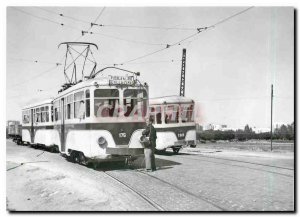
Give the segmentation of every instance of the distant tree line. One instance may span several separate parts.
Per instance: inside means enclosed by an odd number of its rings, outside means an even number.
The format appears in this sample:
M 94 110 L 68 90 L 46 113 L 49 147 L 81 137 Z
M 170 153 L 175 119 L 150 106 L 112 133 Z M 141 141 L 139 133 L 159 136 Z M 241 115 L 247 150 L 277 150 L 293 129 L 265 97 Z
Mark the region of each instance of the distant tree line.
M 235 141 L 233 140 L 242 141 L 246 141 L 251 139 L 266 140 L 270 140 L 271 138 L 271 132 L 255 133 L 249 125 L 246 125 L 244 129 L 245 130 L 240 129 L 236 131 L 231 130 L 223 131 L 218 130 L 214 131 L 215 130 L 198 131 L 197 134 L 197 139 L 201 141 L 211 141 L 224 140 Z M 283 125 L 278 128 L 276 128 L 273 132 L 273 139 L 276 140 L 294 140 L 294 122 L 291 124 Z

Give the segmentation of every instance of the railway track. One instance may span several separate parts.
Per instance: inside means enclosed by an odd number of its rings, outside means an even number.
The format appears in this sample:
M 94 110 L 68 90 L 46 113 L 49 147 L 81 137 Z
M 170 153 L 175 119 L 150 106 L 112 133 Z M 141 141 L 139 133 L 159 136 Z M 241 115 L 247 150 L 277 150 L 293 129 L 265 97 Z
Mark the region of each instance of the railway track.
M 207 156 L 200 154 L 195 156 L 199 156 L 209 158 L 219 159 L 228 161 L 232 161 L 244 163 L 253 164 L 257 165 L 264 166 L 272 167 L 280 169 L 293 170 L 294 170 L 293 168 L 283 167 L 271 165 L 258 163 L 250 162 L 248 161 L 236 160 L 225 158 L 215 157 Z
M 176 189 L 192 196 L 198 199 L 203 200 L 212 205 L 218 208 L 222 211 L 226 211 L 225 209 L 216 204 L 212 202 L 207 198 L 201 197 L 200 196 L 186 190 L 178 186 L 164 180 L 144 172 L 136 170 L 138 172 L 146 175 L 150 177 L 160 181 L 161 182 L 173 187 L 173 188 L 177 188 Z
M 221 160 L 229 162 L 235 162 L 252 165 L 265 167 L 284 170 L 291 171 L 295 170 L 291 168 L 277 166 L 264 164 L 251 162 L 248 161 L 234 160 L 223 158 L 216 157 L 212 157 L 201 155 L 194 155 L 198 157 L 193 157 L 179 156 L 181 155 L 177 156 L 179 158 L 192 160 L 209 162 L 217 164 L 228 165 L 230 166 L 241 167 L 249 169 L 261 171 L 275 174 L 290 177 L 294 177 L 293 175 L 289 175 L 284 173 L 277 172 L 263 169 L 256 168 L 244 166 L 242 165 L 232 164 L 221 162 L 212 161 L 203 159 L 199 159 L 201 158 L 204 158 Z
M 163 208 L 158 204 L 145 195 L 131 187 L 123 181 L 112 175 L 108 172 L 107 171 L 103 171 L 104 174 L 112 179 L 125 186 L 131 191 L 139 196 L 145 201 L 155 208 L 158 211 L 165 211 L 165 209 Z
M 203 201 L 206 203 L 210 204 L 211 206 L 216 208 L 216 210 L 224 211 L 226 210 L 215 203 L 214 203 L 207 198 L 201 197 L 178 186 L 159 178 L 142 171 L 138 170 L 133 170 L 133 172 L 135 172 L 151 178 L 163 184 L 159 186 L 162 186 L 167 185 L 168 187 L 173 189 L 177 192 L 181 192 L 183 194 L 188 195 L 189 198 L 194 201 L 197 200 Z M 150 198 L 143 193 L 132 187 L 124 181 L 119 178 L 108 171 L 104 171 L 105 174 L 114 180 L 125 186 L 133 192 L 138 195 L 151 205 L 158 211 L 165 211 L 172 210 L 167 207 L 160 205 Z M 179 201 L 182 198 L 178 198 Z

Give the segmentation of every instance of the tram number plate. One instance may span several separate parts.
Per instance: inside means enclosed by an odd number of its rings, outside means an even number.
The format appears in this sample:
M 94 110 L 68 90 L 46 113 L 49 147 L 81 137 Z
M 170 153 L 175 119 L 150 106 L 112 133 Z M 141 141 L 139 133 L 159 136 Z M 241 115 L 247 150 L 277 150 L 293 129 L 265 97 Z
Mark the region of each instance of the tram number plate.
M 126 138 L 126 133 L 119 133 L 119 137 L 122 138 Z
M 184 139 L 185 138 L 185 134 L 182 132 L 181 132 L 177 133 L 178 140 L 179 139 Z

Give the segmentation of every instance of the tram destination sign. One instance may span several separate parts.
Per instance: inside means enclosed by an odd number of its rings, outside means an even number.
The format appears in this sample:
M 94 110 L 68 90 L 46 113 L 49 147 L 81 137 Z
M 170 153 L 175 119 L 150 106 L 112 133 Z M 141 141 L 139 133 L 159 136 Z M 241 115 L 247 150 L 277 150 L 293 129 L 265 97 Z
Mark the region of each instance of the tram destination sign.
M 132 86 L 136 83 L 135 82 L 134 76 L 111 76 L 110 74 L 109 79 L 109 85 L 127 85 Z

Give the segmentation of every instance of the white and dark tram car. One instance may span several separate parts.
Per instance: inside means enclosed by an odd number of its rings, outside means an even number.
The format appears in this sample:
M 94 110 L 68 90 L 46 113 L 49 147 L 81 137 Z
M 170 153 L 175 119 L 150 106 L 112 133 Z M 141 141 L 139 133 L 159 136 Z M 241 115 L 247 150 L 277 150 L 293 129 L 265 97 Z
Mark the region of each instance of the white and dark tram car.
M 136 157 L 143 154 L 143 148 L 139 141 L 139 139 L 145 126 L 145 118 L 147 115 L 149 103 L 148 96 L 148 85 L 140 83 L 137 79 L 133 80 L 119 76 L 101 76 L 103 77 L 90 79 L 76 84 L 62 91 L 53 99 L 37 104 L 24 107 L 22 111 L 23 126 L 22 133 L 23 142 L 28 144 L 42 146 L 59 152 L 73 161 L 84 164 L 90 161 L 98 161 L 117 160 Z
M 7 138 L 11 138 L 14 142 L 19 142 L 21 138 L 21 131 L 22 127 L 19 121 L 12 120 L 8 120 L 10 121 L 7 121 L 6 131 L 7 135 L 6 136 Z
M 195 104 L 193 100 L 186 97 L 178 96 L 166 96 L 164 97 L 153 98 L 149 100 L 149 116 L 154 119 L 154 126 L 157 132 L 156 149 L 159 151 L 164 151 L 168 148 L 172 148 L 174 153 L 178 153 L 181 148 L 185 146 L 196 146 L 196 125 L 194 119 L 194 110 Z

